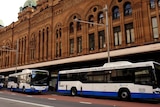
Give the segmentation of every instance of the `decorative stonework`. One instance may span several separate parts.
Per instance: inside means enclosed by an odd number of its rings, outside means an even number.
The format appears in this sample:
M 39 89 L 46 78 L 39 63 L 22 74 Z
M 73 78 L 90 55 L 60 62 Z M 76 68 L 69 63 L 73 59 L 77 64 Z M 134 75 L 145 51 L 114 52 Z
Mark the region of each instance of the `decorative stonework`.
M 104 30 L 106 31 L 106 27 L 102 26 L 97 27 L 96 24 L 93 28 L 88 28 L 88 24 L 83 23 L 81 32 L 76 30 L 76 26 L 77 22 L 72 21 L 74 20 L 74 16 L 83 20 L 87 20 L 89 15 L 94 15 L 94 21 L 97 22 L 98 14 L 107 4 L 108 9 L 109 23 L 108 29 L 111 42 L 110 41 L 111 50 L 126 48 L 131 46 L 135 46 L 142 45 L 146 43 L 153 43 L 152 30 L 151 18 L 149 4 L 149 0 L 141 2 L 143 0 L 83 0 L 47 0 L 39 0 L 37 8 L 34 11 L 33 8 L 26 8 L 23 12 L 19 13 L 19 20 L 10 25 L 6 27 L 0 28 L 0 46 L 4 40 L 10 39 L 12 43 L 16 43 L 16 39 L 21 41 L 20 47 L 22 51 L 24 49 L 22 48 L 24 39 L 25 37 L 26 57 L 21 59 L 20 64 L 25 66 L 25 64 L 38 63 L 47 61 L 52 60 L 56 60 L 79 56 L 80 55 L 86 55 L 90 54 L 99 53 L 107 50 L 107 48 L 99 49 L 98 44 L 98 32 Z M 133 23 L 134 26 L 135 42 L 128 45 L 124 42 L 126 41 L 125 26 L 128 23 Z M 35 34 L 37 42 L 36 43 L 36 48 L 35 52 L 36 58 L 30 62 L 30 55 L 31 53 L 29 48 L 30 44 L 29 40 L 30 40 L 33 33 Z M 115 47 L 114 42 L 115 36 L 114 38 L 113 28 L 120 26 L 121 30 L 122 37 L 122 45 L 116 46 Z M 89 51 L 89 47 L 88 34 L 93 33 L 95 34 L 95 51 Z M 133 12 L 131 15 L 127 16 L 124 15 L 124 2 L 131 2 Z M 82 48 L 82 53 L 78 53 L 76 48 L 77 44 L 77 40 L 76 40 L 78 36 L 82 36 L 83 42 Z M 112 7 L 119 6 L 120 18 L 116 19 L 112 19 Z M 62 43 L 62 55 L 56 59 L 56 44 L 57 41 Z M 70 50 L 69 41 L 71 37 L 75 40 L 74 43 L 75 46 L 73 55 L 70 55 L 69 48 Z M 70 34 L 69 31 L 69 23 L 70 21 L 74 22 L 74 27 L 75 27 L 74 33 Z M 61 31 L 62 37 L 55 40 L 56 34 L 56 29 L 61 27 Z M 155 9 L 152 14 L 157 17 L 157 20 L 159 20 L 158 8 Z M 6 66 L 0 65 L 0 69 L 5 67 Z M 157 42 L 160 42 L 160 39 L 157 39 Z M 14 63 L 9 65 L 13 66 Z M 43 45 L 45 47 L 42 49 Z M 59 25 L 58 27 L 55 25 Z M 105 19 L 105 14 L 104 17 Z
M 63 7 L 63 9 L 66 10 L 69 8 L 73 7 L 79 3 L 83 1 L 86 1 L 84 0 L 64 0 L 62 1 Z

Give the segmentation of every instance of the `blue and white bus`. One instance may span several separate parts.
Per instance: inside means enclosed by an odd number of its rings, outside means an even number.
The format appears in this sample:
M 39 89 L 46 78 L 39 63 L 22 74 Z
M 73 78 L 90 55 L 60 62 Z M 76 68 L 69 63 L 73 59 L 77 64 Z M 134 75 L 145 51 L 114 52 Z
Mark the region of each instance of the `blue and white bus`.
M 126 61 L 118 61 L 120 62 L 115 62 L 107 63 L 102 66 L 98 67 L 85 68 L 59 71 L 58 84 L 58 92 L 61 93 L 65 94 L 69 94 L 73 96 L 78 95 L 102 96 L 114 97 L 118 97 L 124 100 L 132 98 L 156 98 L 160 99 L 160 64 L 156 62 L 151 61 L 143 62 L 133 63 Z
M 24 69 L 26 70 L 22 70 L 22 72 L 11 74 L 8 76 L 8 79 L 7 88 L 11 90 L 12 91 L 30 92 L 38 93 L 41 92 L 39 93 L 43 92 L 47 92 L 48 90 L 48 84 L 49 72 L 46 70 L 30 69 Z

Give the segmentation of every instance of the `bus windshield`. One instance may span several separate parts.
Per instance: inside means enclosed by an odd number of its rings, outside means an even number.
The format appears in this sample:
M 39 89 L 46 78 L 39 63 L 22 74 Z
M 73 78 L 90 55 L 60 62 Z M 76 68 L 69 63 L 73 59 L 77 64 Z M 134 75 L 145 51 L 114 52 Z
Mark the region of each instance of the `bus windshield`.
M 0 78 L 0 83 L 4 83 L 5 81 L 5 79 L 4 78 Z
M 157 83 L 158 87 L 160 87 L 160 65 L 156 64 L 154 64 L 155 68 L 155 75 L 156 73 Z
M 44 86 L 48 85 L 48 72 L 38 71 L 33 71 L 31 78 L 31 84 L 37 86 L 43 85 Z

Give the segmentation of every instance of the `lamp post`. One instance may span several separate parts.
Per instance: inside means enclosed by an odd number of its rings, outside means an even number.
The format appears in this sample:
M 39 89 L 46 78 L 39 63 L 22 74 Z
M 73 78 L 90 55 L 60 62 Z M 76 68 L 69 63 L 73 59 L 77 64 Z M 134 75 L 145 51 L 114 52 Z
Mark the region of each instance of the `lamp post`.
M 76 18 L 74 20 L 77 22 L 85 23 L 90 24 L 92 24 L 100 26 L 105 26 L 106 27 L 106 31 L 107 43 L 107 51 L 108 59 L 108 63 L 110 63 L 110 50 L 109 39 L 108 26 L 108 11 L 107 4 L 103 10 L 104 12 L 105 10 L 106 16 L 106 24 L 96 23 L 82 20 L 80 20 Z
M 16 68 L 15 72 L 17 72 L 17 67 L 18 61 L 18 57 L 19 45 L 18 41 L 17 39 L 16 50 Z
M 17 71 L 17 67 L 18 61 L 18 57 L 19 45 L 18 41 L 17 39 L 16 48 L 17 49 L 12 49 L 6 46 L 2 46 L 0 50 L 4 51 L 15 52 L 16 53 L 16 57 L 15 64 L 16 62 L 15 74 Z

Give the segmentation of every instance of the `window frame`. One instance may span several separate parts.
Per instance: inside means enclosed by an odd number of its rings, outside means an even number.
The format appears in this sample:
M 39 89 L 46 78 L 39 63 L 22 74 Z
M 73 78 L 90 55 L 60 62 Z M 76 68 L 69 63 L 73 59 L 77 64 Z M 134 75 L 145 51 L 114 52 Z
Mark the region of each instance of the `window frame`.
M 132 7 L 130 2 L 126 2 L 124 5 L 124 16 L 132 15 Z
M 153 37 L 154 39 L 158 39 L 159 37 L 158 24 L 157 17 L 152 17 L 151 20 L 152 27 Z M 153 21 L 153 19 L 154 19 L 154 20 Z
M 82 51 L 82 36 L 78 36 L 80 37 L 77 37 L 77 53 L 81 53 Z
M 113 7 L 112 11 L 112 15 L 113 19 L 119 19 L 120 17 L 119 7 L 118 6 L 114 6 L 116 7 Z
M 129 24 L 125 24 L 125 28 L 126 42 L 128 44 L 133 43 L 135 40 L 134 30 L 133 23 L 127 23 Z
M 69 42 L 70 47 L 69 45 L 70 49 L 69 47 L 70 50 L 70 52 L 69 50 L 70 54 L 74 54 L 74 39 L 72 37 Z
M 121 45 L 122 43 L 122 35 L 120 26 L 115 27 L 113 28 L 114 38 L 114 45 L 117 46 Z M 117 39 L 116 40 L 116 38 L 117 38 Z
M 89 51 L 91 51 L 95 50 L 95 37 L 94 33 L 90 33 L 92 34 L 89 34 Z
M 98 48 L 100 49 L 104 49 L 106 47 L 105 38 L 105 31 L 103 29 L 102 31 L 98 31 Z

